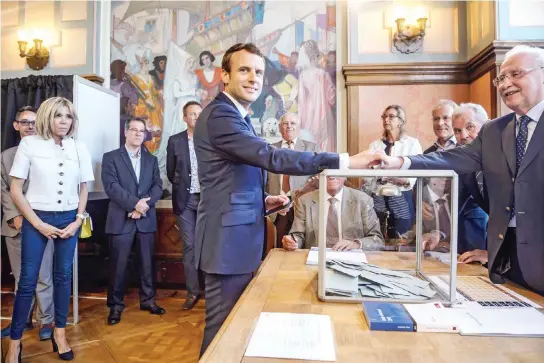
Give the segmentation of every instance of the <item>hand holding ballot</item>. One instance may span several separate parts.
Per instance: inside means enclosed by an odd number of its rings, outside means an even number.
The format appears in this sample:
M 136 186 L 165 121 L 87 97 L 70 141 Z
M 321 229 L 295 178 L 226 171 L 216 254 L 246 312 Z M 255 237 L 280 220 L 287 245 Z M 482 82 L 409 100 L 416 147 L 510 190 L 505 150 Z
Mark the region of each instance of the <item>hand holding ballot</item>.
M 274 196 L 267 196 L 265 200 L 265 208 L 267 212 L 266 214 L 269 215 L 275 213 L 278 208 L 284 206 L 286 207 L 276 212 L 282 215 L 286 215 L 292 205 L 289 198 L 285 195 L 276 195 Z
M 359 153 L 355 155 L 349 157 L 349 169 L 365 169 L 374 168 L 380 165 L 383 155 L 374 151 L 368 150 Z

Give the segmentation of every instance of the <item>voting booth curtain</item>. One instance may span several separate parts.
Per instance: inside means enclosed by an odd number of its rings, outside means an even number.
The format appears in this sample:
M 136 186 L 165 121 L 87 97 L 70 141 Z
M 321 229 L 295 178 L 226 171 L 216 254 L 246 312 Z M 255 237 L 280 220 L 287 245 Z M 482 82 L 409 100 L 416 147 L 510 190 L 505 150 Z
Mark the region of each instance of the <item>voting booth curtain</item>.
M 72 100 L 73 96 L 73 75 L 41 76 L 31 75 L 27 77 L 1 80 L 1 129 L 2 133 L 1 148 L 2 151 L 6 149 L 17 145 L 20 140 L 18 133 L 14 129 L 12 123 L 19 108 L 29 105 L 38 108 L 43 101 L 51 97 L 60 96 Z

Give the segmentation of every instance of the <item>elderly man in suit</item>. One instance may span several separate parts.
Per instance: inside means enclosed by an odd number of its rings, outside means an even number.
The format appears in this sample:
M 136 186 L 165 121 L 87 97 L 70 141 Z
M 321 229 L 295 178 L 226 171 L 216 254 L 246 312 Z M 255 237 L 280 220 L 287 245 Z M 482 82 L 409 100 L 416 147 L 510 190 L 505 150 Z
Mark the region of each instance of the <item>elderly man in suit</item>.
M 320 152 L 318 145 L 309 141 L 303 140 L 299 137 L 300 129 L 300 122 L 297 114 L 288 112 L 279 119 L 279 129 L 282 136 L 282 140 L 271 145 L 278 148 L 285 148 L 293 150 L 301 151 Z M 286 195 L 290 197 L 295 197 L 294 193 L 305 185 L 310 176 L 300 176 L 283 174 L 276 174 L 268 172 L 267 176 L 266 192 L 272 195 Z M 275 214 L 270 217 L 273 221 L 276 227 L 277 237 L 277 246 L 281 246 L 281 242 L 284 235 L 288 234 L 294 219 L 294 214 L 292 209 L 284 216 L 279 214 Z
M 438 104 L 432 109 L 432 120 L 433 130 L 437 138 L 434 144 L 428 148 L 423 153 L 425 154 L 437 151 L 445 151 L 456 147 L 456 139 L 454 135 L 452 124 L 452 118 L 453 114 L 458 107 L 458 106 L 454 101 L 448 100 L 440 100 Z
M 256 135 L 248 113 L 249 106 L 260 96 L 264 80 L 265 64 L 264 57 L 255 45 L 238 43 L 229 48 L 223 56 L 221 73 L 225 89 L 202 112 L 196 125 L 194 137 L 198 165 L 201 194 L 196 227 L 195 258 L 198 266 L 204 272 L 206 297 L 206 325 L 200 354 L 204 352 L 246 287 L 260 263 L 263 249 L 265 220 L 263 212 L 288 203 L 287 196 L 270 196 L 265 194 L 266 170 L 279 174 L 308 175 L 316 174 L 326 168 L 353 167 L 366 167 L 374 158 L 366 154 L 360 154 L 350 157 L 346 154 L 303 152 L 273 147 Z
M 182 307 L 183 310 L 189 310 L 193 308 L 200 296 L 200 289 L 198 272 L 196 268 L 194 253 L 194 246 L 197 212 L 200 199 L 200 184 L 198 178 L 198 166 L 194 147 L 193 134 L 197 119 L 203 109 L 197 101 L 190 101 L 183 106 L 183 118 L 187 125 L 187 130 L 172 136 L 168 139 L 167 154 L 167 176 L 172 185 L 173 194 L 172 199 L 173 208 L 182 240 L 184 269 L 187 292 L 187 297 Z
M 10 194 L 11 177 L 9 175 L 18 147 L 16 146 L 3 151 L 1 157 L 1 187 L 2 195 L 1 200 L 3 212 L 2 225 L 2 234 L 5 238 L 11 267 L 15 282 L 15 292 L 16 294 L 21 268 L 21 231 L 23 216 L 12 201 Z M 35 292 L 35 296 L 37 301 L 36 320 L 40 324 L 39 333 L 40 340 L 46 340 L 51 338 L 53 328 L 54 310 L 52 269 L 54 246 L 53 241 L 49 240 L 45 249 Z M 13 125 L 14 129 L 18 131 L 21 138 L 31 135 L 35 135 L 35 128 L 36 110 L 30 106 L 25 106 L 18 110 Z M 9 336 L 11 330 L 9 325 L 0 331 L 2 338 Z M 33 329 L 31 308 L 29 319 L 24 330 Z M 28 188 L 28 179 L 23 186 L 23 194 Z
M 155 204 L 160 199 L 162 192 L 162 181 L 160 177 L 157 158 L 149 153 L 142 145 L 145 136 L 146 126 L 145 120 L 138 118 L 131 118 L 125 124 L 125 131 L 126 143 L 120 148 L 104 154 L 102 164 L 102 182 L 106 193 L 110 200 L 108 209 L 105 232 L 111 235 L 110 246 L 110 272 L 107 305 L 110 309 L 108 324 L 112 325 L 120 322 L 122 312 L 125 306 L 124 301 L 126 267 L 132 246 L 136 240 L 139 258 L 140 286 L 139 290 L 140 308 L 156 315 L 162 315 L 166 311 L 155 303 L 155 289 L 153 271 L 154 234 L 157 228 Z
M 489 219 L 487 235 L 488 267 L 491 281 L 503 284 L 505 277 L 544 296 L 544 244 L 541 239 L 544 234 L 544 164 L 544 63 L 544 49 L 522 45 L 518 45 L 506 53 L 498 75 L 493 81 L 505 105 L 514 112 L 488 122 L 482 127 L 478 136 L 470 144 L 444 152 L 406 158 L 396 158 L 379 155 L 374 157 L 381 159 L 383 167 L 392 168 L 435 169 L 452 169 L 461 174 L 483 170 L 486 191 L 489 197 Z
M 372 198 L 363 192 L 344 186 L 345 177 L 327 177 L 327 198 L 325 216 L 327 222 L 326 231 L 326 245 L 334 250 L 349 250 L 353 249 L 378 250 L 384 246 L 384 239 L 380 229 L 379 220 L 375 212 Z M 291 251 L 301 248 L 309 249 L 318 245 L 317 237 L 319 224 L 318 218 L 319 208 L 319 191 L 315 190 L 298 198 L 295 205 L 295 219 L 288 235 L 284 236 L 282 241 L 284 249 Z

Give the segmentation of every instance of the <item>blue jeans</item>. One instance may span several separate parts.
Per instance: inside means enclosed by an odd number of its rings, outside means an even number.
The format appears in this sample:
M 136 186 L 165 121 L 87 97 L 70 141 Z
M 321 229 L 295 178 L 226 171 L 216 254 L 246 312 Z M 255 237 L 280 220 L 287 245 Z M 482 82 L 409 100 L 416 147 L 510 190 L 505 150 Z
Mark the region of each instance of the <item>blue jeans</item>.
M 14 304 L 11 329 L 11 339 L 17 340 L 21 338 L 31 305 L 34 292 L 36 288 L 41 264 L 48 240 L 24 218 L 21 231 L 22 241 L 21 272 Z M 57 238 L 53 240 L 55 245 L 54 250 L 53 275 L 54 285 L 55 327 L 60 328 L 65 328 L 69 307 L 71 288 L 72 264 L 75 248 L 79 234 L 79 230 L 75 235 L 66 239 Z M 60 212 L 39 211 L 35 210 L 36 214 L 43 222 L 63 230 L 67 225 L 75 221 L 77 210 Z

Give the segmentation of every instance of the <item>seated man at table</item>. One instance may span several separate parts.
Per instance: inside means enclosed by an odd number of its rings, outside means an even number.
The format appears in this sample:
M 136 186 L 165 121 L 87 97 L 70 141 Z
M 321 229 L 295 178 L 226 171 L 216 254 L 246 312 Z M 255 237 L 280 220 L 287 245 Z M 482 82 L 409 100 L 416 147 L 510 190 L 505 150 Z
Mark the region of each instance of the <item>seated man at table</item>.
M 373 200 L 364 192 L 344 186 L 345 177 L 327 177 L 327 186 L 325 218 L 327 224 L 326 233 L 327 247 L 336 250 L 345 251 L 354 249 L 373 250 L 378 250 L 384 246 L 384 239 L 380 229 L 379 220 L 373 208 Z M 292 251 L 301 248 L 307 249 L 317 246 L 318 242 L 317 236 L 319 224 L 319 190 L 314 190 L 296 199 L 294 210 L 295 215 L 292 227 L 288 235 L 284 236 L 282 240 L 283 247 L 288 251 Z

